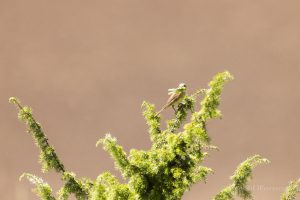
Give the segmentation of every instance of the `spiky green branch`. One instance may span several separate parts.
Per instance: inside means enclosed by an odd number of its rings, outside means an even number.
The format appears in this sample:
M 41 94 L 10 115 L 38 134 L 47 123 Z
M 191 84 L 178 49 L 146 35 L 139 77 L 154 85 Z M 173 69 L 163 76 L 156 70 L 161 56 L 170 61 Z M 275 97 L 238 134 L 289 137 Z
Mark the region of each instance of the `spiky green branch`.
M 110 153 L 112 157 L 115 161 L 115 165 L 122 173 L 125 178 L 127 178 L 131 176 L 134 172 L 134 170 L 132 166 L 130 164 L 126 154 L 122 147 L 122 146 L 116 144 L 116 138 L 111 137 L 110 133 L 109 135 L 108 133 L 105 138 L 98 141 L 96 145 L 97 147 L 101 142 L 104 146 L 104 149 Z
M 50 145 L 46 136 L 40 124 L 33 117 L 31 108 L 27 106 L 22 106 L 19 100 L 12 96 L 9 100 L 10 103 L 15 104 L 19 111 L 18 114 L 18 118 L 22 121 L 27 125 L 27 130 L 33 138 L 36 144 L 40 150 L 40 162 L 42 165 L 42 172 L 46 172 L 52 169 L 62 174 L 62 178 L 66 181 L 64 188 L 64 194 L 67 194 L 69 192 L 73 193 L 74 192 L 76 196 L 80 197 L 80 199 L 88 199 L 88 192 L 84 190 L 84 188 L 80 185 L 78 180 L 76 180 L 74 176 L 68 176 L 63 164 L 62 164 L 55 151 L 53 146 Z M 33 180 L 38 180 L 36 177 L 29 174 L 25 174 L 28 179 Z M 35 183 L 38 185 L 37 189 L 39 192 L 39 188 L 48 188 L 42 184 L 37 184 L 40 182 L 36 181 Z M 72 188 L 76 188 L 76 192 L 74 189 Z M 53 198 L 49 196 L 50 199 Z
M 59 159 L 53 147 L 49 145 L 48 140 L 39 123 L 33 117 L 31 108 L 27 106 L 22 107 L 24 106 L 21 105 L 19 100 L 13 97 L 9 98 L 9 102 L 16 105 L 19 110 L 18 117 L 18 118 L 26 124 L 28 133 L 30 133 L 39 149 L 40 149 L 40 161 L 42 165 L 42 168 L 44 172 L 48 171 L 51 169 L 53 169 L 61 173 L 65 172 L 64 166 L 63 165 Z
M 282 196 L 281 200 L 295 200 L 296 198 L 297 193 L 299 193 L 300 191 L 299 189 L 300 185 L 300 179 L 299 179 L 295 181 L 291 181 L 287 187 L 282 195 Z
M 35 193 L 39 196 L 41 200 L 55 200 L 55 198 L 52 194 L 52 188 L 45 182 L 40 178 L 34 175 L 27 173 L 25 173 L 20 176 L 20 180 L 24 177 L 26 177 L 30 182 L 36 186 L 34 190 Z
M 267 163 L 269 163 L 269 161 L 259 155 L 256 155 L 249 158 L 240 164 L 234 173 L 234 175 L 230 178 L 233 182 L 232 184 L 228 186 L 224 189 L 218 194 L 214 197 L 214 200 L 233 200 L 235 195 L 236 196 L 240 197 L 243 199 L 252 199 L 252 197 L 251 193 L 247 188 L 247 184 L 249 180 L 250 180 L 252 176 L 252 172 L 253 168 L 260 164 Z

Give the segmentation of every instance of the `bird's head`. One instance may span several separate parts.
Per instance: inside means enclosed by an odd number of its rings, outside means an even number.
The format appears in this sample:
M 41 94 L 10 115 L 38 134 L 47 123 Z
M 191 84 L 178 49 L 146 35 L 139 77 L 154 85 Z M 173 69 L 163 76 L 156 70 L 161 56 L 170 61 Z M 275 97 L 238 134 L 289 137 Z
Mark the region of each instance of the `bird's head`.
M 174 93 L 180 93 L 185 91 L 186 89 L 186 84 L 184 83 L 180 83 L 178 87 L 176 88 L 174 88 L 168 89 L 169 95 L 173 94 Z
M 185 83 L 180 83 L 177 89 L 177 91 L 181 92 L 186 90 L 186 86 L 187 87 Z
M 185 83 L 180 83 L 178 87 L 179 88 L 186 88 L 187 87 Z

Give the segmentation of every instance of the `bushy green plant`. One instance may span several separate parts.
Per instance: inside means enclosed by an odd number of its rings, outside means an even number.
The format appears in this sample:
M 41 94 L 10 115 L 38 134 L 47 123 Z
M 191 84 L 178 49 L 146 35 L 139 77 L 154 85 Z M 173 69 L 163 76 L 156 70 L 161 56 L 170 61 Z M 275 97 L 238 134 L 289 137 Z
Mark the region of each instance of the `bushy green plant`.
M 102 144 L 105 150 L 109 152 L 115 162 L 115 166 L 119 169 L 127 183 L 122 185 L 110 172 L 105 172 L 99 175 L 96 180 L 91 180 L 83 178 L 77 178 L 74 173 L 66 170 L 56 153 L 53 146 L 50 145 L 47 138 L 40 125 L 35 119 L 32 114 L 32 110 L 27 106 L 22 106 L 19 100 L 13 97 L 8 100 L 16 105 L 19 111 L 18 117 L 27 125 L 28 131 L 35 141 L 40 150 L 40 160 L 43 172 L 54 170 L 61 174 L 62 179 L 65 183 L 55 196 L 50 186 L 40 178 L 28 173 L 23 174 L 21 177 L 25 177 L 32 183 L 36 185 L 35 191 L 41 200 L 67 200 L 73 193 L 77 199 L 82 200 L 90 199 L 95 200 L 176 200 L 181 199 L 184 193 L 194 184 L 200 181 L 206 181 L 207 176 L 214 171 L 207 167 L 200 165 L 207 155 L 209 149 L 214 149 L 217 147 L 211 145 L 211 140 L 206 129 L 206 124 L 208 120 L 222 117 L 219 109 L 220 97 L 224 84 L 233 78 L 229 72 L 218 73 L 209 84 L 209 88 L 200 90 L 190 95 L 186 95 L 176 108 L 175 113 L 175 118 L 167 121 L 167 128 L 162 130 L 160 124 L 160 115 L 156 115 L 155 106 L 147 102 L 143 102 L 142 107 L 144 116 L 149 127 L 148 131 L 153 145 L 149 150 L 141 150 L 133 149 L 127 154 L 120 145 L 117 144 L 117 139 L 108 134 L 97 142 L 97 145 Z M 240 164 L 234 174 L 231 178 L 233 182 L 213 198 L 215 200 L 229 200 L 239 197 L 245 199 L 252 199 L 251 191 L 247 189 L 247 184 L 251 177 L 253 168 L 259 164 L 270 162 L 259 155 L 255 155 Z M 282 196 L 282 200 L 294 200 L 297 192 L 300 180 L 290 183 Z M 200 109 L 195 111 L 194 107 L 198 94 L 203 94 L 204 96 L 200 104 Z M 190 120 L 184 124 L 189 112 L 191 113 Z M 182 131 L 178 130 L 183 127 Z

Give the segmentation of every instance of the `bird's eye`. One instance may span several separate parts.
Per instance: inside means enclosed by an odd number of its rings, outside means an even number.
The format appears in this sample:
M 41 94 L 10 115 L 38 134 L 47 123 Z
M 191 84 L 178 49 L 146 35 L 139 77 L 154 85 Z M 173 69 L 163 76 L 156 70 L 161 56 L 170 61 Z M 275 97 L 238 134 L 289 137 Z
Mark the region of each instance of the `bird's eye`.
M 181 83 L 180 85 L 179 83 L 179 87 L 186 87 L 186 84 L 185 83 Z

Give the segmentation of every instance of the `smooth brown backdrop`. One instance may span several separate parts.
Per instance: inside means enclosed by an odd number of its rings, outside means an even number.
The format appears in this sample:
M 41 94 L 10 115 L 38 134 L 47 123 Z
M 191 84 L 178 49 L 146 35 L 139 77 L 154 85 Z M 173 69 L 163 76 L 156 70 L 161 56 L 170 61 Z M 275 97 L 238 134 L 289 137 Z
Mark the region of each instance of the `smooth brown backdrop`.
M 42 124 L 50 140 L 68 169 L 73 170 L 80 177 L 96 178 L 98 173 L 109 170 L 120 177 L 107 153 L 100 148 L 95 148 L 95 142 L 107 132 L 117 137 L 119 142 L 127 151 L 131 148 L 146 149 L 151 147 L 145 123 L 141 115 L 140 105 L 144 99 L 154 103 L 159 107 L 167 100 L 167 88 L 176 86 L 180 82 L 187 83 L 190 92 L 198 88 L 204 87 L 214 74 L 221 71 L 228 70 L 235 76 L 235 80 L 226 86 L 222 98 L 221 109 L 224 115 L 223 119 L 209 122 L 208 129 L 214 145 L 220 146 L 221 152 L 213 152 L 204 164 L 215 169 L 215 174 L 209 177 L 207 184 L 200 183 L 194 186 L 184 196 L 183 200 L 210 199 L 224 186 L 230 183 L 229 178 L 236 166 L 248 156 L 258 153 L 270 159 L 273 164 L 257 167 L 254 172 L 254 179 L 250 184 L 256 199 L 279 199 L 284 186 L 292 179 L 300 178 L 300 154 L 299 149 L 300 133 L 299 120 L 300 110 L 299 106 L 300 94 L 299 78 L 300 26 L 299 1 L 279 1 L 189 0 L 185 1 L 171 0 L 122 0 L 98 1 L 0 0 L 0 186 L 0 200 L 28 200 L 37 198 L 30 192 L 31 186 L 27 181 L 18 182 L 18 176 L 24 172 L 30 172 L 43 177 L 57 190 L 61 184 L 56 173 L 42 174 L 38 162 L 38 150 L 25 130 L 25 126 L 17 120 L 15 108 L 6 101 L 11 96 L 17 96 L 25 103 L 33 107 L 35 116 Z M 172 109 L 163 113 L 166 118 L 172 115 Z

